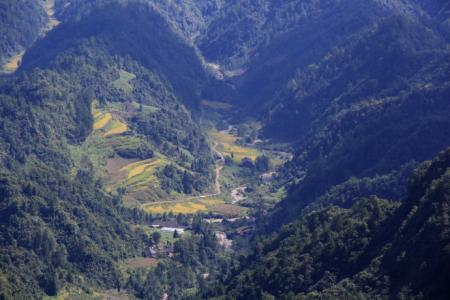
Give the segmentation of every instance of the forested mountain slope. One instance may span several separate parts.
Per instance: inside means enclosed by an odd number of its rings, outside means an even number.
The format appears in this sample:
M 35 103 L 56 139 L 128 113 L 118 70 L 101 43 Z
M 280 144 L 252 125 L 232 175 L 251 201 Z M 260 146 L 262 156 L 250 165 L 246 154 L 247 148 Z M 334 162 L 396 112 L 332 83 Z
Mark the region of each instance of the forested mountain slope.
M 38 38 L 47 22 L 47 16 L 42 5 L 42 1 L 22 0 L 2 0 L 0 3 L 0 65 L 3 66 L 9 58 L 17 54 L 28 47 Z
M 166 189 L 186 188 L 185 176 L 191 178 L 188 193 L 194 190 L 203 190 L 211 179 L 211 156 L 209 146 L 185 105 L 195 106 L 198 100 L 197 89 L 207 78 L 193 51 L 168 29 L 168 25 L 148 7 L 131 6 L 112 6 L 78 21 L 61 25 L 27 52 L 22 66 L 17 74 L 0 79 L 0 129 L 1 259 L 1 293 L 4 298 L 39 298 L 45 293 L 53 296 L 65 284 L 82 285 L 86 282 L 106 288 L 118 287 L 122 278 L 116 261 L 142 254 L 145 239 L 129 226 L 140 214 L 124 208 L 120 197 L 126 190 L 114 196 L 106 193 L 100 175 L 107 159 L 150 159 L 156 155 L 171 161 L 175 167 L 171 174 L 161 173 L 162 179 L 174 184 Z M 98 125 L 108 116 L 113 118 L 108 128 Z M 95 150 L 99 143 L 106 147 Z M 163 176 L 182 176 L 167 179 Z
M 272 110 L 266 130 L 277 135 L 283 132 L 299 140 L 295 157 L 288 168 L 297 177 L 305 176 L 301 185 L 296 189 L 294 198 L 304 206 L 331 186 L 345 182 L 352 177 L 363 178 L 389 173 L 412 161 L 420 162 L 432 156 L 450 143 L 448 130 L 450 109 L 449 98 L 449 52 L 440 46 L 444 43 L 437 38 L 433 41 L 433 34 L 407 20 L 395 18 L 386 23 L 366 39 L 359 39 L 352 49 L 330 55 L 319 64 L 297 73 L 286 90 L 291 92 L 280 94 L 279 101 Z M 404 32 L 398 32 L 398 28 L 403 28 Z M 417 45 L 427 45 L 427 49 Z
M 422 164 L 415 173 L 408 188 L 408 196 L 399 207 L 393 202 L 376 198 L 363 199 L 348 209 L 332 207 L 314 212 L 297 221 L 282 228 L 280 232 L 267 237 L 256 245 L 256 250 L 238 273 L 233 275 L 227 293 L 228 297 L 239 299 L 268 299 L 272 297 L 279 299 L 309 299 L 313 298 L 330 299 L 371 299 L 375 298 L 398 299 L 446 299 L 449 292 L 448 287 L 445 283 L 449 281 L 450 255 L 449 216 L 450 152 L 448 149 L 432 161 Z
M 136 2 L 144 3 L 155 9 L 171 26 L 174 30 L 188 41 L 194 43 L 206 33 L 209 23 L 213 20 L 224 5 L 224 0 L 206 1 L 200 0 L 177 1 L 151 0 L 141 0 Z M 71 1 L 65 0 L 58 0 L 57 5 L 58 16 L 66 20 L 73 20 L 81 17 L 96 8 L 104 6 L 115 2 L 115 0 L 97 0 L 91 1 L 75 0 Z M 133 2 L 133 0 L 128 0 L 128 2 Z
M 245 47 L 249 57 L 243 60 L 247 69 L 243 75 L 229 80 L 235 85 L 237 93 L 236 101 L 243 107 L 243 115 L 251 115 L 261 120 L 263 137 L 294 143 L 295 154 L 293 159 L 286 167 L 282 176 L 292 183 L 287 200 L 283 201 L 274 217 L 275 221 L 294 219 L 312 202 L 350 206 L 356 194 L 371 195 L 382 191 L 386 197 L 400 199 L 404 194 L 405 181 L 414 164 L 430 158 L 450 144 L 449 125 L 450 104 L 448 100 L 450 79 L 449 58 L 448 5 L 440 1 L 344 1 L 290 1 L 281 3 L 274 1 L 264 1 L 256 5 L 250 2 L 243 5 L 240 11 L 237 4 L 228 6 L 221 11 L 224 16 L 221 22 L 238 19 L 249 26 L 222 27 L 226 34 L 212 23 L 206 36 L 217 33 L 206 42 L 219 41 L 223 33 L 231 42 L 225 44 L 233 48 L 217 48 L 209 59 L 226 60 Z M 250 14 L 225 14 L 227 10 L 239 12 L 248 11 Z M 208 45 L 199 44 L 208 58 Z M 332 194 L 345 189 L 349 191 L 342 195 Z M 220 58 L 219 49 L 228 52 Z

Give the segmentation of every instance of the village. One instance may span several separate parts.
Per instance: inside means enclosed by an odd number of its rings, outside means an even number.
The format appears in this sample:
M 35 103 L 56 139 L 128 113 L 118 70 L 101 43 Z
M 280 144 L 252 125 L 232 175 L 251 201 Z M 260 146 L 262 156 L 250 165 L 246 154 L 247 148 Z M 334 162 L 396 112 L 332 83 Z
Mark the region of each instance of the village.
M 147 247 L 143 257 L 155 259 L 174 258 L 174 242 L 185 235 L 190 234 L 192 228 L 189 226 L 179 224 L 176 220 L 165 221 L 159 220 L 147 225 L 151 233 L 153 244 Z M 255 218 L 247 216 L 243 218 L 223 218 L 213 217 L 209 218 L 205 217 L 203 221 L 215 227 L 214 233 L 218 243 L 227 251 L 232 251 L 233 241 L 231 236 L 244 236 L 250 234 L 254 227 L 252 224 L 255 222 Z M 237 227 L 231 234 L 224 231 L 227 224 L 237 223 L 242 222 L 248 223 L 251 225 L 241 226 Z

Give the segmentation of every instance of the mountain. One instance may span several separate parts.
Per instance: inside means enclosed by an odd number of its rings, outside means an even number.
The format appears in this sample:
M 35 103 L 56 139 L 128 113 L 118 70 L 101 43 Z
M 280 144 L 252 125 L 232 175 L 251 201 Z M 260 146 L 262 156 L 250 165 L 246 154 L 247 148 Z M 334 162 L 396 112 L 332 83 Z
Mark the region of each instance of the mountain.
M 240 59 L 239 67 L 247 69 L 243 75 L 228 79 L 235 87 L 237 94 L 235 101 L 242 109 L 242 115 L 258 119 L 262 124 L 261 136 L 277 141 L 293 143 L 295 158 L 284 167 L 282 176 L 290 185 L 287 199 L 281 203 L 273 218 L 274 223 L 284 222 L 297 218 L 302 211 L 321 204 L 340 204 L 348 207 L 353 203 L 346 199 L 337 200 L 326 196 L 342 187 L 367 195 L 382 193 L 387 197 L 399 199 L 405 196 L 404 186 L 411 171 L 418 162 L 431 158 L 450 144 L 449 135 L 449 62 L 448 42 L 450 37 L 447 30 L 448 5 L 439 1 L 428 2 L 416 1 L 345 1 L 291 1 L 287 2 L 265 1 L 264 5 L 246 4 L 243 9 L 252 12 L 241 17 L 251 23 L 245 27 L 250 33 L 230 39 L 229 45 L 247 49 L 250 58 Z M 226 55 L 209 57 L 224 62 L 239 56 L 241 50 L 231 49 Z M 244 26 L 222 26 L 231 36 Z M 228 6 L 231 18 L 233 10 L 240 11 L 237 4 Z M 385 181 L 391 182 L 388 193 Z M 208 41 L 220 40 L 218 35 Z M 347 195 L 346 198 L 355 199 L 355 195 Z M 216 29 L 211 25 L 209 35 Z M 360 190 L 357 185 L 366 185 Z
M 450 266 L 448 208 L 450 197 L 449 191 L 450 175 L 450 150 L 446 150 L 433 160 L 422 164 L 415 173 L 410 183 L 408 196 L 400 206 L 394 202 L 374 197 L 360 200 L 348 209 L 330 207 L 310 213 L 300 220 L 286 226 L 276 233 L 261 240 L 257 244 L 253 255 L 249 257 L 238 272 L 232 275 L 226 294 L 234 299 L 309 299 L 313 298 L 332 299 L 338 298 L 359 299 L 380 298 L 392 299 L 446 299 L 449 291 L 445 284 L 449 280 L 447 271 Z
M 330 56 L 318 68 L 316 77 L 311 70 L 301 72 L 292 82 L 301 82 L 301 86 L 294 88 L 295 92 L 280 96 L 284 101 L 277 102 L 277 107 L 272 109 L 270 119 L 266 128 L 267 134 L 282 132 L 299 140 L 295 157 L 288 172 L 305 177 L 294 193 L 303 201 L 300 206 L 308 205 L 309 201 L 321 195 L 331 186 L 345 182 L 352 177 L 363 178 L 390 173 L 413 161 L 419 162 L 431 157 L 449 144 L 447 128 L 450 109 L 448 105 L 449 88 L 447 79 L 449 75 L 447 50 L 424 50 L 410 51 L 415 48 L 411 36 L 405 36 L 406 45 L 389 44 L 400 40 L 397 30 L 401 25 L 393 27 L 391 21 L 397 24 L 398 20 L 391 20 L 380 31 L 354 48 L 346 57 L 345 61 L 352 61 L 345 67 Z M 404 19 L 406 32 L 420 33 L 420 29 L 413 26 Z M 382 49 L 376 50 L 376 45 L 383 45 L 383 51 L 377 66 L 373 64 L 373 59 Z M 421 37 L 416 36 L 416 43 L 432 36 L 424 30 Z M 368 64 L 360 69 L 356 66 L 360 61 Z M 369 52 L 366 57 L 360 57 L 364 52 L 362 44 Z M 287 128 L 296 128 L 290 133 Z M 327 87 L 322 90 L 321 82 Z
M 122 207 L 122 196 L 131 201 L 138 201 L 142 193 L 170 193 L 173 189 L 188 193 L 206 188 L 210 179 L 212 161 L 209 146 L 186 106 L 197 106 L 196 89 L 207 77 L 193 50 L 172 33 L 162 18 L 147 7 L 113 5 L 73 23 L 62 24 L 28 50 L 19 71 L 12 76 L 0 78 L 0 122 L 1 266 L 1 294 L 3 298 L 40 298 L 44 295 L 54 295 L 67 284 L 115 287 L 122 281 L 117 261 L 140 255 L 146 244 L 139 231 L 130 227 L 130 223 L 145 220 L 145 213 Z M 104 186 L 110 183 L 104 170 L 114 161 L 129 163 L 151 159 L 165 163 L 157 171 L 158 188 L 133 190 L 139 183 L 124 187 L 118 185 L 118 193 L 106 194 Z M 169 51 L 180 55 L 178 61 Z M 189 186 L 185 178 L 192 178 Z
M 0 60 L 5 70 L 0 76 L 0 299 L 100 299 L 445 299 L 450 292 L 447 285 L 450 266 L 449 207 L 450 159 L 450 5 L 445 0 L 250 0 L 231 1 L 95 0 L 0 1 Z

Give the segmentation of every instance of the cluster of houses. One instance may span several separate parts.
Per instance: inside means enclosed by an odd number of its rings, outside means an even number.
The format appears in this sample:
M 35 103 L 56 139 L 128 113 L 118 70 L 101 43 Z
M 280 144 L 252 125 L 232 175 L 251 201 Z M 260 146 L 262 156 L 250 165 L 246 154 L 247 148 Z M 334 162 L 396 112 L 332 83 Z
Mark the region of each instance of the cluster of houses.
M 145 253 L 146 257 L 155 258 L 172 258 L 174 255 L 173 245 L 170 243 L 158 243 L 147 248 Z M 169 232 L 175 234 L 175 231 L 179 236 L 183 235 L 188 228 L 185 226 L 181 226 L 175 221 L 156 221 L 149 227 L 157 229 L 161 231 Z
M 256 220 L 254 217 L 246 216 L 245 217 L 235 218 L 205 218 L 204 221 L 210 223 L 235 222 L 239 220 L 245 220 L 248 224 L 235 229 L 235 235 L 249 235 L 254 229 L 254 223 Z M 174 255 L 174 248 L 172 244 L 168 242 L 164 243 L 160 242 L 147 248 L 145 252 L 146 257 L 158 259 L 165 258 L 172 258 Z M 150 225 L 149 227 L 175 234 L 176 231 L 179 236 L 184 234 L 190 228 L 178 224 L 175 220 L 171 221 L 157 221 Z M 229 250 L 231 249 L 233 241 L 229 239 L 226 233 L 221 231 L 215 231 L 216 237 L 220 245 Z

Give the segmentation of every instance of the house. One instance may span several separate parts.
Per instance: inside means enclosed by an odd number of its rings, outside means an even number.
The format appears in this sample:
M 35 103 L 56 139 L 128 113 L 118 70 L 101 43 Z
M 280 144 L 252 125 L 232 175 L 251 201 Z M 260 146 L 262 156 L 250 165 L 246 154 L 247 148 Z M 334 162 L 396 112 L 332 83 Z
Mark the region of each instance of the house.
M 174 255 L 173 251 L 174 251 L 173 247 L 171 244 L 167 244 L 163 245 L 160 243 L 161 244 L 151 246 L 146 249 L 146 254 L 145 252 L 146 257 L 157 258 L 172 258 Z
M 274 180 L 277 175 L 277 173 L 275 172 L 267 172 L 269 173 L 265 173 L 260 176 L 261 181 L 265 184 L 269 183 Z
M 226 249 L 228 250 L 231 249 L 233 241 L 232 240 L 227 238 L 227 236 L 225 232 L 221 232 L 217 231 L 219 232 L 215 232 L 215 235 L 217 239 L 218 243 Z
M 178 227 L 160 227 L 161 231 L 172 232 L 173 234 L 176 230 L 178 234 L 182 235 L 184 233 L 185 229 L 186 228 Z

